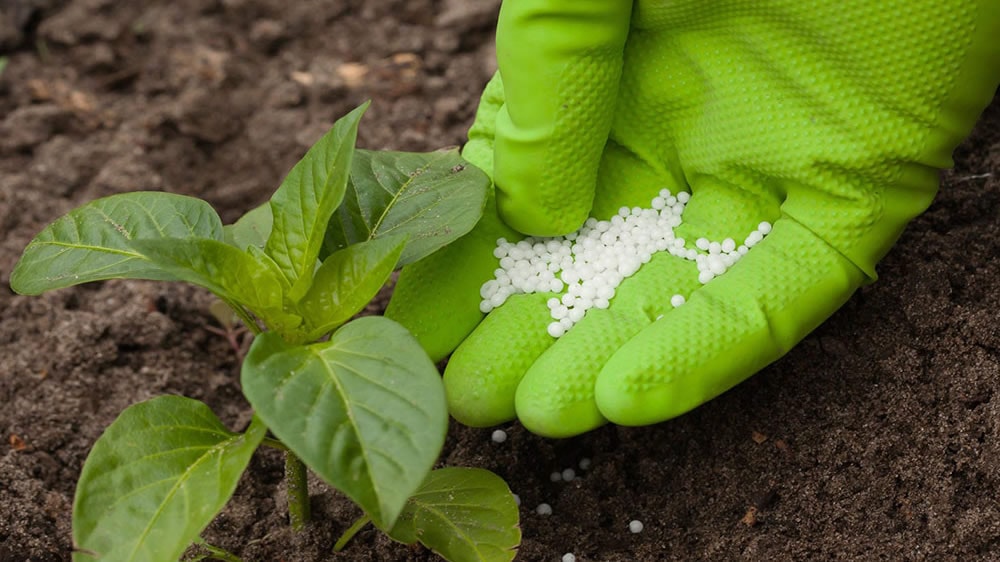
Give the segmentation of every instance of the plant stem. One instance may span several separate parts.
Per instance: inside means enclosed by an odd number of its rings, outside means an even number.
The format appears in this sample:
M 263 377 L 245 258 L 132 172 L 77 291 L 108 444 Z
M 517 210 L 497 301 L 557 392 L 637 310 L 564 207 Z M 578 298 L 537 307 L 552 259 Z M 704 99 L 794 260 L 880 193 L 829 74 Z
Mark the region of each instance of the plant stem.
M 353 537 L 365 526 L 371 521 L 370 517 L 366 514 L 357 520 L 343 533 L 334 546 L 333 551 L 336 552 L 340 552 Z
M 285 476 L 287 487 L 288 506 L 290 527 L 296 531 L 303 530 L 310 517 L 310 504 L 306 468 L 304 464 L 292 451 L 286 449 L 285 458 Z

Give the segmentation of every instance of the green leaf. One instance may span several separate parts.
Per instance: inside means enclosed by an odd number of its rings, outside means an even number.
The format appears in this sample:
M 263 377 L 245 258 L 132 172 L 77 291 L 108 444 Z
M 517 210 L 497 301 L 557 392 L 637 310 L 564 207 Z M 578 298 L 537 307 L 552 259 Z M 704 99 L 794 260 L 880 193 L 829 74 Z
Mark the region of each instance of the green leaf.
M 270 204 L 264 204 L 251 210 L 238 219 L 234 224 L 224 226 L 226 242 L 244 251 L 251 246 L 263 249 L 272 230 L 273 220 Z
M 199 199 L 162 192 L 132 192 L 95 200 L 70 212 L 48 226 L 30 242 L 11 275 L 11 286 L 18 293 L 30 295 L 92 281 L 119 278 L 174 280 L 174 276 L 148 260 L 146 256 L 135 248 L 134 241 L 142 239 L 199 237 L 222 240 L 223 230 L 220 218 L 207 203 Z
M 206 405 L 195 400 L 176 396 L 163 396 L 129 407 L 112 423 L 98 440 L 86 460 L 76 491 L 73 513 L 74 560 L 129 561 L 153 561 L 176 560 L 222 508 L 233 493 L 253 453 L 266 433 L 266 427 L 256 418 L 244 435 L 229 432 Z
M 394 236 L 382 238 L 352 245 L 329 256 L 317 271 L 312 287 L 299 304 L 298 309 L 308 325 L 309 335 L 307 341 L 315 340 L 347 321 L 373 299 L 391 275 L 405 244 L 405 237 Z
M 409 544 L 420 542 L 451 562 L 508 562 L 514 558 L 521 538 L 518 508 L 506 483 L 490 471 L 476 468 L 444 468 L 430 472 L 425 482 L 409 501 L 389 534 L 393 539 Z
M 182 239 L 138 240 L 133 243 L 149 260 L 178 279 L 206 288 L 220 297 L 243 305 L 255 311 L 280 309 L 282 305 L 282 290 L 276 274 L 254 258 L 233 246 L 215 240 L 200 238 Z
M 290 299 L 297 300 L 308 290 L 330 218 L 343 199 L 356 139 L 359 121 L 370 103 L 366 102 L 336 122 L 330 131 L 315 144 L 291 171 L 269 201 L 274 223 L 265 246 L 266 251 L 276 262 L 291 288 Z
M 438 372 L 416 340 L 403 327 L 383 317 L 371 316 L 352 321 L 335 332 L 329 341 L 305 346 L 291 346 L 270 332 L 256 337 L 242 367 L 242 383 L 247 399 L 274 434 L 324 480 L 349 496 L 383 528 L 390 528 L 409 497 L 416 491 L 437 458 L 445 437 L 448 419 L 442 382 Z
M 7 57 L 0 57 L 0 75 L 3 75 L 2 74 L 5 69 L 7 65 L 8 61 Z
M 426 153 L 381 152 L 357 150 L 353 161 L 347 197 L 332 219 L 326 234 L 324 253 L 331 253 L 348 245 L 389 235 L 408 234 L 409 241 L 400 260 L 400 265 L 412 263 L 457 239 L 472 229 L 481 216 L 490 182 L 485 173 L 463 160 L 456 149 Z
M 255 260 L 275 273 L 276 276 L 284 291 L 287 293 L 290 288 L 290 286 L 287 281 L 282 275 L 279 267 L 269 255 L 267 255 L 263 249 L 253 245 L 246 246 L 247 253 Z
M 263 253 L 260 260 L 225 243 L 209 239 L 191 238 L 190 239 L 140 240 L 134 243 L 150 260 L 179 279 L 206 288 L 232 305 L 241 305 L 251 310 L 270 328 L 291 339 L 302 339 L 296 329 L 301 323 L 301 317 L 286 312 L 284 308 L 284 291 L 276 268 Z

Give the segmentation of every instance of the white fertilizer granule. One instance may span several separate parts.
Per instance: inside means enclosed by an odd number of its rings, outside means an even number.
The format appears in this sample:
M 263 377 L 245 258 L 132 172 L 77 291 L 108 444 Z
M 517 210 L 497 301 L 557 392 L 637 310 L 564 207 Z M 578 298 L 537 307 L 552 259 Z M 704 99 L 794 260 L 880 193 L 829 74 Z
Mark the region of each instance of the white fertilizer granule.
M 592 308 L 607 309 L 621 282 L 634 274 L 658 252 L 666 251 L 677 257 L 696 262 L 699 282 L 706 284 L 726 271 L 771 231 L 771 223 L 764 221 L 738 245 L 735 240 L 710 241 L 706 238 L 696 239 L 694 248 L 687 248 L 685 239 L 674 236 L 674 229 L 682 223 L 682 213 L 691 196 L 685 191 L 674 196 L 665 188 L 652 200 L 650 209 L 621 207 L 617 215 L 606 221 L 589 218 L 581 229 L 565 236 L 548 238 L 530 237 L 515 243 L 499 238 L 494 254 L 499 260 L 500 268 L 495 270 L 495 277 L 480 288 L 481 312 L 487 313 L 502 305 L 510 295 L 543 292 L 560 294 L 547 302 L 553 322 L 548 325 L 548 333 L 555 338 L 561 337 Z M 683 306 L 686 298 L 678 293 L 669 299 L 673 307 Z

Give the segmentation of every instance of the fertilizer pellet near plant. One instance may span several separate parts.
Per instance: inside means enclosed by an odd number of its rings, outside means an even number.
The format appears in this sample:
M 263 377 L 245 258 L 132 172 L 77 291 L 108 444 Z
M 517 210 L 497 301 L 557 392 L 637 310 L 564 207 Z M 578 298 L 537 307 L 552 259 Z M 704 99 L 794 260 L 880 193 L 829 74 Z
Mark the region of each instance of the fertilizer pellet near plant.
M 548 238 L 530 237 L 515 243 L 499 238 L 494 253 L 500 264 L 493 278 L 482 285 L 480 292 L 482 313 L 488 313 L 500 306 L 513 294 L 548 292 L 561 294 L 548 300 L 547 305 L 553 320 L 546 329 L 553 338 L 561 337 L 592 308 L 607 309 L 622 281 L 633 275 L 656 253 L 665 251 L 676 257 L 696 262 L 699 283 L 706 284 L 724 273 L 771 231 L 771 223 L 764 221 L 739 244 L 730 237 L 718 242 L 701 237 L 695 241 L 695 248 L 687 248 L 685 239 L 675 236 L 674 229 L 682 224 L 682 215 L 690 196 L 686 191 L 675 195 L 664 188 L 652 201 L 649 209 L 621 207 L 617 215 L 606 221 L 589 218 L 581 229 L 565 236 Z M 669 299 L 674 308 L 684 305 L 686 298 L 677 293 Z

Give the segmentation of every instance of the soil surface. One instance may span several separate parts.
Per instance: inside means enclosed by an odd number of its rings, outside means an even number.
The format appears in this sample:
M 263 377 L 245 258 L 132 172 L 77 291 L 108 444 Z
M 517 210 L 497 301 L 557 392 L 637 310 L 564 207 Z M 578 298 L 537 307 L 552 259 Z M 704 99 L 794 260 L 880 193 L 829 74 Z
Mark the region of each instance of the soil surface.
M 0 3 L 0 54 L 10 60 L 0 79 L 0 489 L 0 561 L 59 561 L 71 558 L 70 513 L 75 482 L 92 443 L 127 405 L 164 393 L 180 394 L 206 401 L 231 428 L 244 428 L 250 416 L 238 385 L 237 360 L 209 312 L 210 294 L 185 285 L 147 282 L 102 282 L 30 298 L 16 296 L 7 288 L 11 269 L 27 242 L 51 220 L 90 199 L 124 191 L 154 189 L 199 196 L 213 204 L 228 223 L 269 196 L 287 170 L 336 118 L 370 97 L 374 102 L 362 125 L 359 144 L 366 148 L 424 150 L 461 143 L 493 64 L 492 35 L 498 1 L 358 0 L 295 3 L 276 0 L 188 0 L 137 2 L 102 0 L 18 0 Z M 556 561 L 569 551 L 582 561 L 727 560 L 1000 560 L 1000 290 L 1000 101 L 995 101 L 959 150 L 933 207 L 913 223 L 880 267 L 881 281 L 858 292 L 847 305 L 781 360 L 727 394 L 679 419 L 647 428 L 607 427 L 568 441 L 542 439 L 510 423 L 506 443 L 493 443 L 490 430 L 452 427 L 441 462 L 448 465 L 485 467 L 503 476 L 522 500 L 523 561 Z M 426 550 L 395 544 L 368 528 L 339 555 L 331 554 L 333 542 L 360 514 L 348 500 L 316 480 L 312 486 L 315 520 L 304 533 L 292 534 L 284 522 L 281 457 L 271 450 L 258 453 L 231 503 L 203 536 L 249 561 L 429 561 L 437 558 Z M 579 478 L 553 483 L 549 474 L 573 466 Z M 534 512 L 543 501 L 553 506 L 551 516 Z M 634 519 L 644 522 L 642 533 L 628 532 Z

